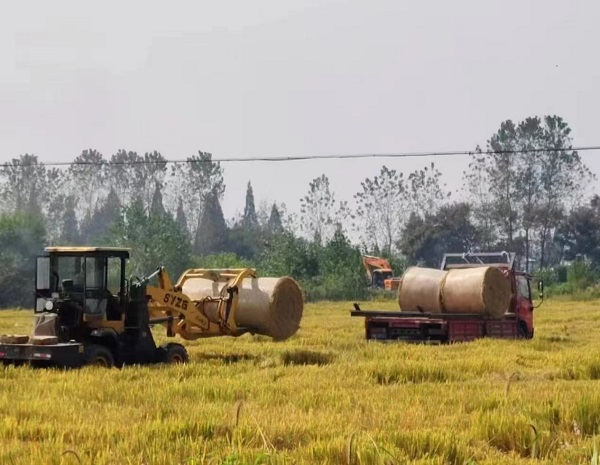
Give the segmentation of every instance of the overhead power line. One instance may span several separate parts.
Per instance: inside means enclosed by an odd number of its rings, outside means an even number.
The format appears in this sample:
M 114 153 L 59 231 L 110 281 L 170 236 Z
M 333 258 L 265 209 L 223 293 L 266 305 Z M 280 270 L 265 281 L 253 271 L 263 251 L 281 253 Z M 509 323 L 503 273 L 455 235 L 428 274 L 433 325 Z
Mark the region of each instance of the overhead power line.
M 248 157 L 238 157 L 212 158 L 211 160 L 185 159 L 166 160 L 162 161 L 141 159 L 137 160 L 109 161 L 102 161 L 38 162 L 46 166 L 105 165 L 128 165 L 206 163 L 211 162 L 225 163 L 234 162 L 282 162 L 312 160 L 345 159 L 388 158 L 442 157 L 463 156 L 478 154 L 482 155 L 501 154 L 513 154 L 573 151 L 577 152 L 594 151 L 600 151 L 600 146 L 583 146 L 568 148 L 548 148 L 513 150 L 489 151 L 477 152 L 473 150 L 441 151 L 417 152 L 377 153 L 343 154 L 317 155 L 297 155 L 273 157 L 262 157 L 258 156 Z M 34 165 L 30 163 L 6 162 L 0 166 L 9 167 L 25 167 Z

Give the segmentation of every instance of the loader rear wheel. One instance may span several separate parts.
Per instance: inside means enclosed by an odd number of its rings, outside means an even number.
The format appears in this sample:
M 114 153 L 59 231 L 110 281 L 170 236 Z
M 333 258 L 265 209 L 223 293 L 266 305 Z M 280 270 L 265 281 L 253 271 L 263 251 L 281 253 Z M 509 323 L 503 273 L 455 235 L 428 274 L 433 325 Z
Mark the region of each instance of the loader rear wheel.
M 113 356 L 111 352 L 107 347 L 100 345 L 94 344 L 86 346 L 84 356 L 86 365 L 91 365 L 98 366 L 106 368 L 110 368 L 115 365 L 115 361 Z
M 172 364 L 184 364 L 189 361 L 189 357 L 187 351 L 183 345 L 175 343 L 169 343 L 162 346 L 158 349 L 158 358 L 159 362 L 163 363 Z

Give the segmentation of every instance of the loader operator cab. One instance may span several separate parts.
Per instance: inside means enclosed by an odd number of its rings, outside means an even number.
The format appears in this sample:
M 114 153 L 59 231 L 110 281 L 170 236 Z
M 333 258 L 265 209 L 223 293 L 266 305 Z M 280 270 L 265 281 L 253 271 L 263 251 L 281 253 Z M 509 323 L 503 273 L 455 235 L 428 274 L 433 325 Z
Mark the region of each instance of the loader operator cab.
M 187 354 L 180 344 L 170 343 L 168 347 L 158 349 L 152 335 L 148 302 L 149 298 L 147 284 L 149 277 L 139 278 L 134 276 L 130 281 L 126 280 L 126 263 L 130 255 L 128 249 L 107 247 L 47 247 L 44 255 L 37 258 L 36 276 L 34 338 L 50 338 L 45 355 L 54 360 L 61 359 L 65 365 L 77 366 L 82 363 L 109 366 L 131 363 L 152 363 L 165 360 L 187 360 Z M 175 317 L 161 315 L 151 323 L 172 323 Z M 24 357 L 34 357 L 28 353 Z
M 45 249 L 46 254 L 37 258 L 35 312 L 57 313 L 60 318 L 68 320 L 75 326 L 77 321 L 99 318 L 116 321 L 121 320 L 126 296 L 125 265 L 129 255 L 129 249 L 92 247 L 49 247 Z

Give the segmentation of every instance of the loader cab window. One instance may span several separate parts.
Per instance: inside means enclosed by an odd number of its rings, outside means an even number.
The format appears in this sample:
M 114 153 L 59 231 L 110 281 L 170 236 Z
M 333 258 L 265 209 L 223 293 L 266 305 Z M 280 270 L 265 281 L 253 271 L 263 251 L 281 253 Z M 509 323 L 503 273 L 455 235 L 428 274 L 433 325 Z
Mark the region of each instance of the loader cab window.
M 519 294 L 528 300 L 531 300 L 531 292 L 529 280 L 524 276 L 520 275 L 516 277 L 517 285 Z
M 73 307 L 73 303 L 83 311 L 85 315 L 93 317 L 105 317 L 109 320 L 120 320 L 122 316 L 122 306 L 126 301 L 126 290 L 124 274 L 127 255 L 118 251 L 113 255 L 104 251 L 97 252 L 93 251 L 75 251 L 71 254 L 67 253 L 52 253 L 48 256 L 38 257 L 36 277 L 36 311 L 43 311 L 49 300 L 62 302 L 70 301 L 69 305 Z
M 85 280 L 86 288 L 88 289 L 101 290 L 105 289 L 105 268 L 104 264 L 106 259 L 97 257 L 86 257 L 85 275 L 86 279 Z
M 49 257 L 38 257 L 37 261 L 36 276 L 36 290 L 50 290 L 50 261 Z
M 88 256 L 85 260 L 85 313 L 93 315 L 104 315 L 107 304 L 106 281 L 106 257 Z
M 106 280 L 104 263 L 106 259 L 97 257 L 73 256 L 52 256 L 50 270 L 51 289 L 56 292 L 61 291 L 66 294 L 73 295 L 79 295 L 89 291 L 93 292 L 104 290 Z
M 49 257 L 37 257 L 36 274 L 36 281 L 35 304 L 35 312 L 40 312 L 44 311 L 47 300 L 51 295 L 53 287 L 52 288 L 50 269 L 50 261 Z
M 111 295 L 115 296 L 119 296 L 122 292 L 121 287 L 122 276 L 121 275 L 122 262 L 120 258 L 116 257 L 110 257 L 107 261 L 107 288 Z
M 77 292 L 82 293 L 84 289 L 85 275 L 85 266 L 83 257 L 71 256 L 59 256 L 52 259 L 51 270 L 52 276 L 55 282 L 56 291 L 60 290 L 66 293 Z

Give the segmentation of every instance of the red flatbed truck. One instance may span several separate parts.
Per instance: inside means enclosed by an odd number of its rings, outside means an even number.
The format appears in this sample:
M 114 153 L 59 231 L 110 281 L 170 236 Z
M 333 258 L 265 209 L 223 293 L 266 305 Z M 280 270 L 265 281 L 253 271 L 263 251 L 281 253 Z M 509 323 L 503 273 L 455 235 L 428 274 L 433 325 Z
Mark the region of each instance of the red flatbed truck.
M 445 254 L 441 266 L 442 270 L 488 266 L 497 267 L 510 278 L 512 295 L 508 311 L 500 318 L 491 318 L 481 314 L 445 313 L 423 313 L 362 310 L 356 302 L 350 316 L 365 318 L 365 334 L 367 340 L 395 340 L 411 342 L 449 343 L 470 341 L 484 337 L 511 339 L 523 338 L 530 339 L 534 334 L 533 315 L 534 305 L 532 299 L 531 286 L 532 276 L 524 272 L 515 270 L 515 253 L 499 252 L 501 253 L 481 253 Z M 540 279 L 538 286 L 541 298 L 543 301 L 543 283 Z

